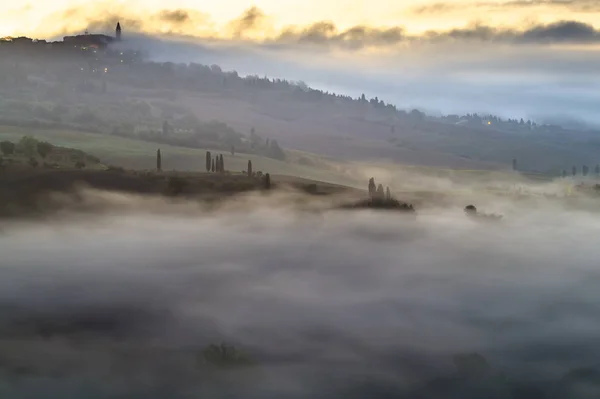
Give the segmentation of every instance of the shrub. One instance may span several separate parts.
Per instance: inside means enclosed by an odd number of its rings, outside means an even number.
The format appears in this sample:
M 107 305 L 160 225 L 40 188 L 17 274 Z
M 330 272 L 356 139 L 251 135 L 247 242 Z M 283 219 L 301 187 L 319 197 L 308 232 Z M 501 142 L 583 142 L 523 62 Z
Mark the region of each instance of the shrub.
M 204 349 L 202 353 L 202 359 L 206 362 L 214 366 L 221 367 L 233 367 L 246 366 L 252 363 L 248 356 L 233 346 L 222 343 L 219 345 L 211 344 Z
M 37 145 L 37 151 L 40 156 L 44 159 L 45 159 L 47 155 L 53 151 L 54 147 L 53 145 L 47 142 L 38 142 Z
M 37 160 L 35 158 L 31 157 L 28 162 L 29 165 L 34 168 L 38 168 L 37 167 L 39 164 Z
M 37 146 L 38 142 L 36 139 L 30 136 L 23 136 L 17 145 L 17 150 L 22 153 L 29 157 L 33 157 L 37 150 Z
M 125 173 L 125 169 L 124 168 L 119 166 L 109 165 L 107 169 L 107 171 L 117 173 Z
M 15 144 L 9 141 L 3 141 L 1 142 L 0 143 L 0 151 L 5 155 L 10 155 L 14 154 L 16 146 Z
M 78 169 L 84 169 L 86 165 L 84 161 L 80 160 L 79 160 L 75 163 L 75 167 Z

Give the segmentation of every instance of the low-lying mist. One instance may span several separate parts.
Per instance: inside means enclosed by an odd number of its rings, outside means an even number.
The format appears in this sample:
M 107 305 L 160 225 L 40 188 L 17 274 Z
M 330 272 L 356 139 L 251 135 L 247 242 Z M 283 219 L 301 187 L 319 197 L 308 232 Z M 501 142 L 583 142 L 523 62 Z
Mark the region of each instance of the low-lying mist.
M 4 397 L 66 397 L 73 395 L 90 398 L 300 397 L 513 398 L 598 398 L 600 384 L 597 371 L 600 339 L 599 248 L 600 218 L 594 213 L 562 207 L 551 202 L 501 205 L 508 212 L 500 223 L 482 223 L 464 216 L 461 207 L 431 208 L 413 220 L 392 212 L 354 211 L 303 212 L 282 205 L 281 198 L 247 197 L 210 212 L 195 206 L 123 197 L 118 201 L 140 202 L 137 211 L 66 215 L 51 221 L 6 223 L 0 231 L 0 391 Z M 225 342 L 234 346 L 251 358 L 251 365 L 221 369 L 201 361 L 204 347 Z M 469 354 L 466 367 L 457 354 Z

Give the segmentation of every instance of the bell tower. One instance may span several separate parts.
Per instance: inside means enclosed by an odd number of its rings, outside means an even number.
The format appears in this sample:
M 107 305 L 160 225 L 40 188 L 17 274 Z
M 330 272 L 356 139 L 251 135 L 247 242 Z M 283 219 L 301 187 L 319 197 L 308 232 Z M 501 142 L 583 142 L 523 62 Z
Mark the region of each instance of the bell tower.
M 120 22 L 118 22 L 116 26 L 116 39 L 117 41 L 121 41 L 121 29 Z

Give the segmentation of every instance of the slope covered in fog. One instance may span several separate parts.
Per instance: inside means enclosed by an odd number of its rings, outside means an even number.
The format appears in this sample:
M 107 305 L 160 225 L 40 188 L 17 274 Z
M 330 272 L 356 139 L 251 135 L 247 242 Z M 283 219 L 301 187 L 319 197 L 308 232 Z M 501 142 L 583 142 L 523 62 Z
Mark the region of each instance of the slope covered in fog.
M 593 379 L 600 324 L 597 315 L 595 240 L 600 227 L 597 215 L 578 210 L 565 210 L 552 201 L 528 205 L 495 204 L 505 210 L 502 224 L 477 223 L 463 215 L 460 205 L 421 212 L 415 221 L 383 212 L 333 211 L 311 216 L 291 209 L 277 196 L 255 201 L 249 196 L 210 214 L 191 207 L 168 213 L 170 205 L 140 201 L 136 211 L 111 215 L 67 217 L 49 224 L 11 224 L 4 227 L 0 242 L 2 257 L 0 302 L 4 309 L 0 322 L 3 391 L 14 395 L 83 394 L 158 397 L 193 397 L 210 393 L 221 398 L 228 394 L 262 397 L 394 397 L 463 398 L 477 397 L 530 398 L 533 391 L 545 398 L 582 398 L 581 384 L 596 395 L 598 381 Z M 252 359 L 252 365 L 225 371 L 201 362 L 203 347 L 224 341 L 236 346 Z M 462 361 L 454 355 L 471 353 L 485 357 L 484 363 L 471 356 Z M 591 369 L 561 380 L 570 370 L 581 367 Z

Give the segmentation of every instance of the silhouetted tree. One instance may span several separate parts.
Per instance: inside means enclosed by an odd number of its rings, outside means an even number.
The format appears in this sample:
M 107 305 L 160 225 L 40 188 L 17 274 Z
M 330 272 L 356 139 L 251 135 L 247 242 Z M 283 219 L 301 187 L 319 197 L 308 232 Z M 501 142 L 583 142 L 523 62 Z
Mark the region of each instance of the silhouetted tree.
M 42 159 L 45 159 L 49 153 L 51 153 L 54 148 L 55 147 L 51 144 L 47 142 L 40 142 L 38 143 L 37 144 L 37 151 L 39 155 L 40 155 Z
M 370 197 L 374 197 L 376 194 L 376 186 L 374 178 L 373 177 L 369 179 L 368 191 Z
M 384 189 L 382 184 L 379 184 L 377 188 L 377 196 L 379 199 L 383 199 L 385 198 L 385 194 Z
M 162 131 L 163 136 L 165 136 L 169 135 L 170 129 L 170 127 L 168 121 L 164 120 L 166 121 L 163 122 Z
M 577 170 L 576 166 L 573 166 L 572 169 L 572 176 L 576 176 L 577 172 Z
M 156 168 L 158 172 L 162 171 L 162 162 L 161 151 L 162 150 L 158 149 L 156 155 Z
M 5 155 L 10 155 L 14 153 L 15 151 L 16 145 L 13 143 L 9 141 L 4 141 L 0 142 L 0 151 Z
M 265 190 L 266 188 L 267 190 L 271 188 L 271 183 L 270 174 L 268 173 L 266 173 L 264 182 L 265 186 Z
M 24 154 L 29 157 L 33 157 L 37 149 L 37 147 L 38 141 L 34 138 L 30 136 L 23 136 L 17 145 L 17 149 Z
M 211 169 L 213 173 L 216 171 L 215 164 L 215 159 L 214 157 L 211 161 Z
M 247 171 L 247 173 L 248 177 L 252 177 L 252 164 L 251 160 L 248 160 Z
M 512 167 L 513 171 L 516 171 L 517 169 L 517 161 L 518 160 L 514 159 L 512 161 Z
M 387 201 L 391 201 L 392 197 L 391 192 L 389 188 L 390 187 L 386 187 L 386 199 Z
M 86 165 L 82 160 L 78 160 L 75 164 L 75 167 L 78 169 L 84 169 Z
M 473 205 L 467 205 L 464 210 L 466 214 L 471 215 L 473 215 L 477 213 L 477 210 L 475 206 Z
M 268 140 L 267 138 L 267 141 L 266 156 L 271 158 L 280 160 L 284 160 L 286 156 L 284 152 L 278 144 L 277 140 Z
M 223 154 L 220 154 L 219 165 L 220 163 L 219 169 L 220 173 L 224 173 L 225 172 L 224 159 Z
M 230 151 L 232 156 L 236 155 L 235 154 L 235 149 L 234 145 L 231 145 L 231 147 Z
M 28 162 L 31 167 L 36 168 L 39 164 L 37 160 L 33 157 L 31 157 Z
M 589 167 L 587 165 L 583 165 L 582 168 L 582 174 L 583 176 L 587 176 L 589 171 Z
M 211 152 L 209 151 L 206 152 L 205 163 L 206 171 L 209 172 L 211 171 L 211 165 L 212 159 Z

